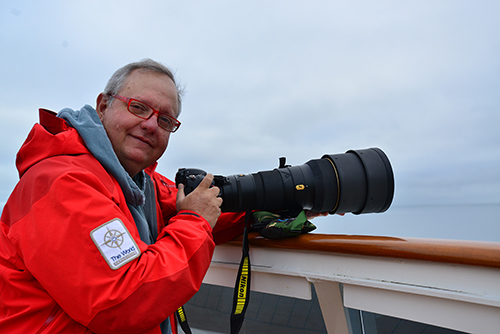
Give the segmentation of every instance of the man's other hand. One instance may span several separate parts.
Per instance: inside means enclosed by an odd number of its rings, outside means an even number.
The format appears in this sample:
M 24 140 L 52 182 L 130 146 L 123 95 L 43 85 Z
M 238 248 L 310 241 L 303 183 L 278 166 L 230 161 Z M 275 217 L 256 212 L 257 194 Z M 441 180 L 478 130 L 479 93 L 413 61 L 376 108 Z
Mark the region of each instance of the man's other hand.
M 218 187 L 211 186 L 214 177 L 212 174 L 208 173 L 196 188 L 186 196 L 184 192 L 184 185 L 179 183 L 176 206 L 178 212 L 182 210 L 187 210 L 195 212 L 205 218 L 212 228 L 214 227 L 221 212 L 220 206 L 222 205 L 222 198 L 218 197 L 220 191 Z

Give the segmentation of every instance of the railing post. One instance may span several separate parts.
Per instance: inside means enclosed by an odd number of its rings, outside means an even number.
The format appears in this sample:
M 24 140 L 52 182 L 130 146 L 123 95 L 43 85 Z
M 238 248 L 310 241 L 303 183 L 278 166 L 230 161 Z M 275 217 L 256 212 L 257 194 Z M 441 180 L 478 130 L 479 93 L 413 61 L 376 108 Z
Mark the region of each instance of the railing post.
M 348 320 L 346 316 L 339 283 L 328 281 L 323 281 L 319 280 L 313 282 L 318 298 L 326 328 L 329 334 L 349 334 Z

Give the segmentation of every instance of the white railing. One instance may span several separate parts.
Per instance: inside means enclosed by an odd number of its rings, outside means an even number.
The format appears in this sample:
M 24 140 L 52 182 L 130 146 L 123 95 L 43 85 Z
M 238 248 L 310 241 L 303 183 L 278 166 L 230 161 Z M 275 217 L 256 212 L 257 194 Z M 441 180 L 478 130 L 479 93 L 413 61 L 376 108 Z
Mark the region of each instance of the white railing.
M 351 332 L 349 319 L 344 308 L 352 308 L 465 332 L 490 334 L 500 332 L 500 243 L 462 242 L 436 240 L 319 235 L 313 234 L 291 239 L 272 241 L 253 235 L 250 248 L 252 267 L 252 290 L 262 292 L 304 299 L 311 299 L 311 282 L 316 290 L 328 333 L 346 334 Z M 217 246 L 211 266 L 205 278 L 204 283 L 233 287 L 241 256 L 241 245 L 239 241 L 233 241 L 228 244 Z

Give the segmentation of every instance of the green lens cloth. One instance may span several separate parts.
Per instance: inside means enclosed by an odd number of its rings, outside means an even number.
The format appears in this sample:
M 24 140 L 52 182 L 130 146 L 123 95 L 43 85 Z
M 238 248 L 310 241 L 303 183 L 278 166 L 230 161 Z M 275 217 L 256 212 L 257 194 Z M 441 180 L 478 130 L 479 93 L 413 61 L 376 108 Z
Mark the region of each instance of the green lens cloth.
M 271 239 L 276 239 L 295 236 L 313 231 L 317 227 L 308 221 L 305 213 L 303 210 L 296 218 L 286 218 L 274 213 L 263 211 L 258 211 L 251 214 L 254 221 L 252 227 L 258 230 L 262 236 Z

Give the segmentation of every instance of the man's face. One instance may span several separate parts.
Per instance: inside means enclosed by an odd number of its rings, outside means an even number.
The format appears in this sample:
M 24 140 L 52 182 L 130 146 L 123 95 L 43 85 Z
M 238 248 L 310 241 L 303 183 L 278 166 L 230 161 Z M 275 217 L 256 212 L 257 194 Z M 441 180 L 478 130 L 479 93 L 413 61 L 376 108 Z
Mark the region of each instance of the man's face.
M 107 95 L 101 94 L 97 100 L 97 112 L 102 122 L 116 154 L 121 164 L 132 177 L 140 171 L 156 162 L 164 152 L 168 144 L 170 133 L 158 126 L 157 115 L 153 115 L 149 120 L 144 120 L 134 115 L 127 110 L 127 103 L 115 98 L 110 107 Z M 133 98 L 143 102 L 162 112 L 173 117 L 177 117 L 177 91 L 175 85 L 169 77 L 163 74 L 151 72 L 144 72 L 140 70 L 135 70 L 130 74 L 124 87 L 118 94 L 128 98 Z

